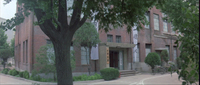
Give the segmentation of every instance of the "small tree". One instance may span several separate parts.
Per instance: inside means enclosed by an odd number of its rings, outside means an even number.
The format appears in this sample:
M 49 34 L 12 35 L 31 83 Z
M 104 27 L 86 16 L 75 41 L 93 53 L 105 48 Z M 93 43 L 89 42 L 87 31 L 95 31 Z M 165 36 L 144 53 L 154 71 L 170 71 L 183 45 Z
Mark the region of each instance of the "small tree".
M 152 72 L 155 66 L 156 65 L 160 65 L 161 64 L 161 60 L 159 55 L 157 53 L 154 52 L 150 53 L 149 53 L 145 59 L 145 63 L 151 66 Z
M 34 69 L 33 73 L 35 74 L 40 73 L 44 73 L 46 74 L 53 73 L 54 81 L 56 81 L 56 73 L 55 60 L 55 56 L 53 48 L 53 45 L 51 44 L 46 44 L 48 45 L 41 46 L 40 50 L 39 48 L 39 53 L 35 56 L 37 56 L 36 58 L 36 62 L 38 62 L 34 64 Z M 71 57 L 70 55 L 71 59 L 71 65 L 72 71 L 75 67 L 75 62 L 74 51 L 71 51 Z
M 83 46 L 86 51 L 86 55 L 87 56 L 89 55 L 89 56 L 89 60 L 91 56 L 91 49 L 94 45 L 96 48 L 96 43 L 97 45 L 100 41 L 99 38 L 99 34 L 98 34 L 96 29 L 94 25 L 91 23 L 87 22 L 83 24 L 84 25 L 79 28 L 81 29 L 78 29 L 74 36 L 74 45 L 79 46 L 79 45 Z M 90 64 L 87 60 L 88 60 L 86 56 L 86 58 L 87 64 L 88 66 L 89 64 L 88 68 L 89 76 L 90 74 Z M 89 54 L 88 53 L 87 54 L 88 51 L 89 49 Z
M 164 61 L 164 62 L 168 64 L 169 58 L 167 50 L 162 50 L 161 55 L 161 56 Z
M 3 60 L 2 63 L 4 67 L 5 70 L 5 66 L 8 58 L 12 56 L 12 53 L 8 43 L 6 42 L 7 38 L 7 35 L 6 35 L 4 30 L 0 29 L 0 58 Z

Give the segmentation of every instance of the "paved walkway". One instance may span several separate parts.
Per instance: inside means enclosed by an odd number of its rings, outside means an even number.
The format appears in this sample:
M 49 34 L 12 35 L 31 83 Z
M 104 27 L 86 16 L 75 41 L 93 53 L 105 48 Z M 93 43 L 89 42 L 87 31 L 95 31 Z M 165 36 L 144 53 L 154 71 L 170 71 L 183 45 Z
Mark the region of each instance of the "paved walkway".
M 75 80 L 74 85 L 181 85 L 182 83 L 182 82 L 178 80 L 178 75 L 175 73 L 173 73 L 172 76 L 169 74 L 163 74 L 165 75 L 158 74 L 154 75 L 148 74 L 138 74 L 134 76 L 124 77 L 119 78 L 114 80 L 108 81 L 104 81 L 103 79 L 90 81 L 76 81 Z M 9 75 L 1 74 L 0 72 L 0 85 L 9 84 L 18 85 L 16 84 L 21 85 L 34 85 L 34 83 L 37 83 L 41 85 L 56 85 L 56 83 L 44 82 L 40 82 L 29 80 L 23 78 L 15 77 Z

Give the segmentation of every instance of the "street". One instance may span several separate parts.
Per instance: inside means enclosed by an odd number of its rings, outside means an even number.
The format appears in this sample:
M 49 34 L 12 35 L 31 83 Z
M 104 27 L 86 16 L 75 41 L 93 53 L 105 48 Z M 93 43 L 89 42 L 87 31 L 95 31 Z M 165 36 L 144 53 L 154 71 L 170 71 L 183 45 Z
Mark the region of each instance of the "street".
M 172 74 L 172 76 L 169 74 L 160 75 L 162 74 L 151 75 L 150 73 L 146 73 L 144 74 L 138 74 L 134 76 L 124 77 L 119 78 L 114 80 L 106 81 L 102 80 L 104 79 L 99 80 L 89 81 L 76 81 L 75 80 L 74 85 L 180 85 L 182 84 L 181 79 L 179 82 L 178 77 L 179 76 L 175 73 Z M 30 85 L 34 83 L 34 81 L 28 80 L 29 81 L 21 79 L 9 76 L 2 74 L 0 74 L 0 85 L 9 84 L 13 84 L 18 85 L 16 84 L 23 85 Z M 47 85 L 51 84 L 52 85 L 56 85 L 56 83 L 54 83 L 36 82 L 39 83 L 41 85 Z

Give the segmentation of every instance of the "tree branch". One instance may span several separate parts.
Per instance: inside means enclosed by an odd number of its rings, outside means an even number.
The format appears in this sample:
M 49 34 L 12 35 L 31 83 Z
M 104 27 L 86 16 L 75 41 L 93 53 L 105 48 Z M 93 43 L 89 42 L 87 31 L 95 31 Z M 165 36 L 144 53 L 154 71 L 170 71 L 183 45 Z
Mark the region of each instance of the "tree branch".
M 74 0 L 74 7 L 75 5 L 72 16 L 70 23 L 70 27 L 71 26 L 75 24 L 76 24 L 78 23 L 74 23 L 77 22 L 77 20 L 80 20 L 81 12 L 81 10 L 83 3 L 84 0 L 78 0 L 80 1 Z
M 57 31 L 64 31 L 62 30 L 67 29 L 68 25 L 67 20 L 67 10 L 66 5 L 67 7 L 66 2 L 66 0 L 59 0 L 59 4 L 58 13 L 58 22 L 60 22 L 63 27 L 59 26 L 57 27 Z
M 58 34 L 55 32 L 57 32 L 55 28 L 55 27 L 51 21 L 51 19 L 47 19 L 45 20 L 44 21 L 42 24 L 39 24 L 40 27 L 43 32 L 51 39 L 55 39 L 55 36 L 54 35 Z M 46 16 L 44 11 L 41 9 L 34 8 L 34 11 L 38 21 L 39 23 L 40 19 L 41 21 L 43 17 Z

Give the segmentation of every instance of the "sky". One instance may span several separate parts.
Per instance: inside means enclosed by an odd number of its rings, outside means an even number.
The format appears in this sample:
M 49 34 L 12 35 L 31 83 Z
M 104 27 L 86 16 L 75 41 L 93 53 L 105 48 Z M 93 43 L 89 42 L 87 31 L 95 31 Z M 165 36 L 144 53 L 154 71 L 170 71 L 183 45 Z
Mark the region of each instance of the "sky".
M 0 0 L 0 17 L 5 19 L 9 19 L 15 16 L 16 10 L 16 1 L 18 0 L 13 0 L 8 4 L 5 5 L 3 4 L 4 0 Z

